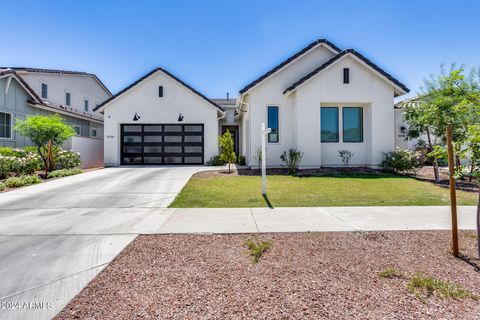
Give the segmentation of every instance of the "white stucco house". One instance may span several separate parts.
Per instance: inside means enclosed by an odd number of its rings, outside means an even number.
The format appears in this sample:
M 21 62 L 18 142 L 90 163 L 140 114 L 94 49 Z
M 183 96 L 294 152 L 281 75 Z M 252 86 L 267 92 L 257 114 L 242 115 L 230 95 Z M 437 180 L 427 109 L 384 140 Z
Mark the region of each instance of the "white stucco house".
M 281 166 L 280 156 L 283 151 L 293 148 L 305 153 L 300 166 L 304 168 L 342 165 L 338 153 L 339 149 L 348 149 L 355 154 L 350 163 L 360 166 L 377 166 L 383 158 L 383 152 L 395 150 L 396 130 L 394 111 L 394 98 L 408 92 L 408 88 L 389 74 L 359 53 L 351 49 L 342 50 L 324 38 L 315 41 L 241 89 L 237 99 L 209 99 L 161 67 L 154 70 L 99 105 L 95 110 L 104 114 L 105 128 L 105 165 L 140 164 L 203 164 L 218 153 L 217 137 L 227 129 L 233 134 L 237 153 L 245 156 L 247 165 L 256 166 L 255 155 L 261 144 L 260 132 L 262 122 L 272 129 L 267 141 L 267 165 L 272 167 Z

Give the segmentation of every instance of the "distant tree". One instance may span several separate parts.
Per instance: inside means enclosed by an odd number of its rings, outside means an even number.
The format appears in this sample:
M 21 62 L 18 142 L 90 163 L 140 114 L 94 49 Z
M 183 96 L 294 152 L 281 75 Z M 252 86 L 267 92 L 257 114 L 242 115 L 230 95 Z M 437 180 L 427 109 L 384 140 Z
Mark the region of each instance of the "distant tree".
M 234 143 L 231 135 L 228 129 L 227 130 L 223 135 L 219 137 L 219 145 L 221 149 L 220 155 L 220 159 L 227 163 L 228 163 L 228 171 L 230 174 L 231 170 L 231 164 L 235 162 L 236 160 L 236 155 L 234 149 Z
M 27 117 L 26 120 L 17 120 L 14 130 L 23 136 L 28 137 L 37 148 L 38 153 L 42 159 L 44 164 L 46 177 L 49 170 L 53 170 L 53 158 L 52 154 L 59 148 L 64 141 L 75 135 L 74 129 L 70 126 L 64 123 L 63 119 L 57 114 L 50 116 L 35 115 Z

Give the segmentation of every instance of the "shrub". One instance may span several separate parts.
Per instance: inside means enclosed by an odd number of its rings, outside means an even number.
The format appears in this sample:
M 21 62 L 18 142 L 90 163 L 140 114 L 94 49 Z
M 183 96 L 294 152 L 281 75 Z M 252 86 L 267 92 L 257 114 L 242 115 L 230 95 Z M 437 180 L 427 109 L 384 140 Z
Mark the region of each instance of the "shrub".
M 1 182 L 0 183 L 0 191 L 6 190 L 4 189 L 6 188 L 5 183 Z
M 32 174 L 38 167 L 39 161 L 40 161 L 38 156 L 32 153 L 23 152 L 25 153 L 14 151 L 10 153 L 15 155 L 8 156 L 0 155 L 0 178 L 7 178 L 13 174 L 18 176 Z M 15 150 L 14 148 L 10 150 Z
M 283 166 L 287 167 L 288 169 L 289 174 L 295 174 L 297 170 L 303 156 L 303 153 L 293 148 L 288 151 L 284 151 L 280 157 Z
M 80 168 L 74 168 L 70 169 L 63 169 L 52 171 L 48 173 L 47 178 L 53 178 L 69 176 L 79 174 L 83 172 Z
M 225 163 L 222 159 L 221 161 L 220 155 L 217 155 L 212 157 L 207 161 L 207 165 L 212 166 L 221 166 L 225 164 Z
M 246 161 L 245 156 L 241 155 L 238 157 L 238 164 L 241 165 L 245 165 L 246 163 Z
M 434 295 L 442 299 L 445 299 L 450 297 L 459 299 L 471 298 L 477 300 L 480 298 L 478 296 L 474 295 L 468 290 L 463 288 L 457 284 L 453 284 L 448 281 L 445 281 L 424 275 L 423 273 L 417 273 L 410 279 L 407 285 L 408 291 L 414 294 L 418 299 L 424 303 L 427 303 L 426 298 L 432 295 Z
M 253 239 L 255 240 L 249 239 L 246 240 L 245 245 L 249 251 L 249 253 L 253 258 L 253 263 L 257 263 L 266 251 L 271 248 L 271 242 L 265 241 L 261 241 L 260 242 L 258 238 Z
M 343 166 L 348 167 L 349 163 L 351 159 L 354 155 L 355 154 L 346 149 L 343 149 L 338 151 L 339 155 L 340 159 L 341 158 Z
M 34 184 L 40 183 L 43 181 L 36 175 L 26 175 L 22 176 L 16 177 L 11 177 L 5 180 L 5 186 L 9 188 L 14 188 L 26 186 Z
M 398 149 L 391 152 L 384 153 L 384 159 L 381 164 L 382 167 L 387 170 L 401 172 L 411 172 L 420 166 L 417 153 L 410 150 L 404 149 Z
M 60 150 L 54 158 L 55 163 L 55 167 L 57 170 L 66 169 L 70 169 L 80 167 L 81 165 L 80 153 L 73 151 L 64 150 Z

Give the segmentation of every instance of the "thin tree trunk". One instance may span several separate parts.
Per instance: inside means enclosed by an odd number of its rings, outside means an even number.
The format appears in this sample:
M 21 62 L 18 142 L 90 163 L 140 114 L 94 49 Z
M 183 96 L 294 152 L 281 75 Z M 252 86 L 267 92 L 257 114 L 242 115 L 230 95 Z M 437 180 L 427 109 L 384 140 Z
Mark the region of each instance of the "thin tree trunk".
M 470 182 L 472 182 L 473 174 L 473 173 L 475 166 L 474 162 L 472 160 L 470 170 L 469 181 Z
M 438 163 L 436 155 L 434 155 L 433 167 L 434 171 L 435 182 L 437 182 L 437 184 L 440 180 L 439 173 Z M 427 126 L 426 130 L 427 138 L 430 149 L 431 150 L 433 151 L 433 147 L 429 130 Z
M 478 184 L 479 188 L 479 197 L 477 207 L 477 248 L 479 257 L 480 259 L 480 183 Z

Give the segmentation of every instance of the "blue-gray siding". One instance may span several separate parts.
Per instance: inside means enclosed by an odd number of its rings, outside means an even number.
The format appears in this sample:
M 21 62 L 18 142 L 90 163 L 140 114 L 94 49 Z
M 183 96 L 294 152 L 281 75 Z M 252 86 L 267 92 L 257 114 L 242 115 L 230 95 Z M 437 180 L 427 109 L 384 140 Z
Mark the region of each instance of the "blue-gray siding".
M 12 114 L 12 120 L 14 126 L 16 119 L 24 119 L 29 115 L 35 115 L 39 114 L 44 115 L 50 115 L 55 113 L 28 105 L 27 100 L 29 97 L 28 93 L 20 86 L 16 80 L 12 79 L 7 95 L 5 94 L 5 90 L 7 83 L 7 79 L 3 77 L 0 81 L 0 112 L 6 112 Z M 22 147 L 31 145 L 29 139 L 19 135 L 12 129 L 12 138 L 8 139 L 0 138 L 0 146 L 7 147 Z M 81 136 L 90 136 L 90 121 L 59 114 L 64 119 L 66 123 L 72 126 L 79 126 L 81 129 Z M 65 147 L 69 148 L 68 143 Z

